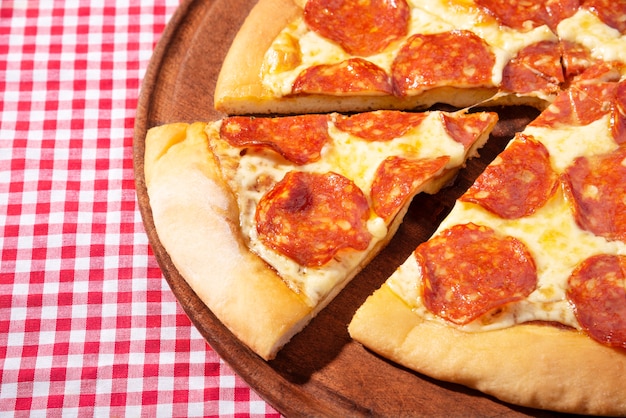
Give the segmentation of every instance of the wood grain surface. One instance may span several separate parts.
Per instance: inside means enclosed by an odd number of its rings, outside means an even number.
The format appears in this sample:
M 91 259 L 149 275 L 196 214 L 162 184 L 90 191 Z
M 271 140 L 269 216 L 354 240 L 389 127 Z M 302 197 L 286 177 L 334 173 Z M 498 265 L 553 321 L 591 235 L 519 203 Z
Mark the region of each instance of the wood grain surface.
M 356 309 L 405 259 L 418 244 L 428 238 L 451 208 L 455 200 L 505 145 L 515 132 L 520 130 L 538 113 L 532 108 L 496 108 L 501 118 L 480 158 L 471 160 L 452 186 L 435 195 L 420 195 L 413 202 L 399 231 L 386 249 L 349 284 L 343 292 L 279 353 L 275 360 L 266 362 L 245 347 L 225 328 L 196 296 L 172 264 L 155 231 L 143 174 L 144 137 L 151 126 L 174 122 L 210 121 L 225 116 L 213 110 L 213 91 L 221 63 L 237 31 L 255 1 L 249 0 L 188 0 L 183 2 L 168 25 L 156 49 L 144 79 L 135 121 L 134 162 L 138 202 L 150 242 L 164 275 L 181 306 L 210 345 L 258 394 L 285 416 L 448 416 L 483 417 L 562 416 L 554 413 L 511 406 L 463 386 L 437 381 L 398 366 L 370 352 L 351 340 L 347 332 L 347 325 Z

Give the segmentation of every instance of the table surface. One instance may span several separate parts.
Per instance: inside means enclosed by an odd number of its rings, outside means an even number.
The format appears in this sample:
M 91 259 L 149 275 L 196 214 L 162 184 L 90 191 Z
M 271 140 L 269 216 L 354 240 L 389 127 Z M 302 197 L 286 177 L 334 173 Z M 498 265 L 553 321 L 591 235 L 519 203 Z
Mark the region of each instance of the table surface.
M 148 243 L 136 200 L 132 157 L 133 127 L 141 83 L 155 46 L 178 5 L 178 0 L 126 1 L 1 0 L 0 13 L 0 415 L 129 416 L 280 416 L 221 360 L 192 325 L 169 289 Z

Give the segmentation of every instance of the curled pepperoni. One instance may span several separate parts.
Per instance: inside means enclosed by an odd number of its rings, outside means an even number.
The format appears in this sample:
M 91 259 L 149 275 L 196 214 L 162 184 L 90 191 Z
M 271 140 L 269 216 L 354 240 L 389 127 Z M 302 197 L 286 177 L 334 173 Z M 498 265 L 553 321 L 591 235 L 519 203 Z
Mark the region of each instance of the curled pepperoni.
M 475 203 L 504 219 L 516 219 L 530 215 L 543 206 L 554 193 L 559 185 L 558 176 L 552 168 L 548 151 L 542 143 L 535 141 L 532 137 L 519 134 L 515 140 L 485 169 L 466 193 L 460 197 L 461 201 Z
M 312 267 L 325 265 L 341 250 L 347 248 L 364 251 L 370 243 L 371 235 L 367 228 L 370 210 L 367 200 L 362 191 L 350 180 L 338 174 L 332 173 L 323 174 L 291 171 L 259 201 L 255 217 L 259 239 L 269 247 L 296 261 L 300 265 Z
M 502 89 L 506 91 L 520 93 L 526 93 L 542 91 L 551 94 L 560 91 L 560 84 L 564 82 L 563 68 L 561 62 L 561 46 L 558 42 L 548 41 L 543 41 L 527 46 L 518 52 L 516 56 L 508 62 L 503 71 Z
M 410 13 L 408 5 L 405 0 L 309 0 L 306 4 L 304 10 L 304 20 L 311 29 L 324 37 L 337 43 L 347 52 L 353 55 L 368 56 L 381 52 L 392 42 L 406 35 L 408 31 L 408 25 Z
M 293 94 L 307 93 L 330 94 L 353 93 L 363 92 L 372 95 L 377 94 L 392 94 L 393 92 L 389 76 L 382 68 L 362 58 L 352 58 L 336 64 L 323 64 L 310 67 L 302 71 L 297 77 L 293 84 L 292 89 Z
M 585 332 L 593 339 L 603 344 L 626 349 L 626 256 L 601 254 L 589 258 L 582 262 L 574 271 L 568 281 L 567 298 L 573 305 L 576 318 Z
M 582 5 L 593 13 L 603 22 L 607 25 L 619 31 L 622 35 L 626 34 L 626 2 L 615 0 L 584 0 Z
M 432 159 L 409 159 L 396 156 L 385 159 L 378 167 L 371 188 L 371 196 L 373 209 L 378 215 L 386 220 L 393 218 L 399 211 L 415 194 L 419 192 L 424 183 L 440 174 L 451 157 L 445 156 Z
M 325 115 L 300 115 L 291 117 L 267 118 L 245 117 L 241 116 L 225 118 L 222 123 L 220 130 L 220 136 L 232 146 L 239 147 L 257 146 L 272 149 L 288 160 L 299 165 L 319 160 L 321 150 L 325 144 L 331 140 L 328 131 L 329 116 Z
M 491 112 L 482 112 L 469 114 L 463 113 L 448 113 L 442 112 L 441 115 L 446 132 L 457 142 L 463 145 L 466 150 L 470 148 L 483 134 L 489 133 L 498 121 L 498 114 Z
M 495 63 L 495 57 L 487 43 L 472 32 L 463 30 L 455 30 L 448 32 L 433 34 L 417 34 L 410 37 L 400 50 L 392 65 L 392 77 L 395 89 L 399 95 L 415 94 L 429 88 L 451 85 L 461 87 L 491 86 L 492 70 Z
M 416 113 L 387 110 L 379 110 L 377 111 L 361 113 L 348 116 L 339 115 L 334 125 L 340 130 L 369 141 L 389 141 L 402 136 L 410 130 L 419 126 L 426 117 L 426 113 Z
M 572 202 L 575 218 L 580 227 L 588 231 L 611 240 L 626 240 L 626 145 L 622 145 L 610 153 L 591 157 L 579 157 L 565 172 L 563 176 L 566 191 Z
M 438 316 L 457 324 L 466 324 L 499 307 L 525 298 L 536 288 L 537 276 L 534 260 L 524 244 L 515 238 L 508 236 L 500 237 L 490 228 L 470 223 L 451 227 L 428 241 L 419 245 L 414 253 L 422 272 L 423 282 L 423 300 L 426 308 Z
M 526 0 L 522 1 L 512 0 L 476 0 L 476 4 L 480 6 L 490 14 L 497 18 L 499 22 L 506 26 L 520 30 L 529 30 L 538 26 L 547 25 L 554 30 L 561 20 L 574 14 L 578 8 L 579 4 L 579 0 Z

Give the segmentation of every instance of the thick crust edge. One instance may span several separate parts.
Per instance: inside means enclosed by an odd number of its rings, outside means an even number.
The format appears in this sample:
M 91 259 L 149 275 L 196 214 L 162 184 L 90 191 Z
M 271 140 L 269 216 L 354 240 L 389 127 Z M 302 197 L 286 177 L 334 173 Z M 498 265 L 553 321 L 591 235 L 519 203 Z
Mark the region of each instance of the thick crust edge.
M 385 284 L 378 290 L 359 308 L 349 326 L 350 336 L 373 351 L 415 371 L 437 379 L 461 384 L 478 390 L 510 403 L 529 407 L 581 414 L 620 416 L 626 415 L 626 351 L 602 346 L 579 332 L 542 325 L 523 325 L 502 330 L 480 333 L 466 333 L 440 323 L 424 320 L 416 314 Z
M 208 144 L 204 123 L 185 124 L 181 123 L 152 128 L 146 136 L 145 175 L 152 214 L 159 239 L 179 272 L 198 296 L 230 331 L 264 359 L 272 359 L 281 347 L 306 325 L 315 312 L 303 300 L 290 290 L 268 265 L 247 250 L 238 232 L 238 211 L 232 194 L 222 181 Z

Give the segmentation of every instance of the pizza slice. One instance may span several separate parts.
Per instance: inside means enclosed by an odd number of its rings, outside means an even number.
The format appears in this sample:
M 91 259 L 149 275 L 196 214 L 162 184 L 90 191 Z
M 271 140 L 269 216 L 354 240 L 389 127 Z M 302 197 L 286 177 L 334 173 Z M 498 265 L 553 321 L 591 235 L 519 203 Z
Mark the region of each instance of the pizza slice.
M 149 129 L 145 144 L 145 178 L 153 218 L 158 236 L 176 268 L 200 298 L 232 333 L 264 359 L 270 359 L 325 306 L 389 241 L 399 226 L 413 196 L 421 192 L 434 193 L 451 181 L 458 170 L 484 144 L 497 121 L 497 114 L 435 111 L 416 113 L 385 110 L 351 115 L 335 113 L 263 118 L 234 115 L 212 123 L 170 124 Z
M 530 105 L 543 110 L 569 82 L 569 77 L 597 61 L 626 61 L 626 39 L 620 17 L 625 13 L 622 2 L 568 0 L 558 2 L 530 1 L 518 2 L 487 0 L 403 0 L 341 1 L 319 0 L 261 0 L 253 9 L 238 33 L 225 59 L 216 85 L 214 102 L 217 109 L 229 114 L 346 112 L 382 109 L 425 109 L 439 102 L 462 108 L 479 104 Z
M 581 414 L 626 415 L 625 375 L 626 367 L 626 138 L 624 134 L 626 77 L 601 65 L 580 75 L 542 114 L 517 135 L 461 197 L 430 239 L 418 245 L 414 252 L 358 310 L 348 328 L 351 336 L 376 353 L 430 377 L 470 386 L 512 404 Z

